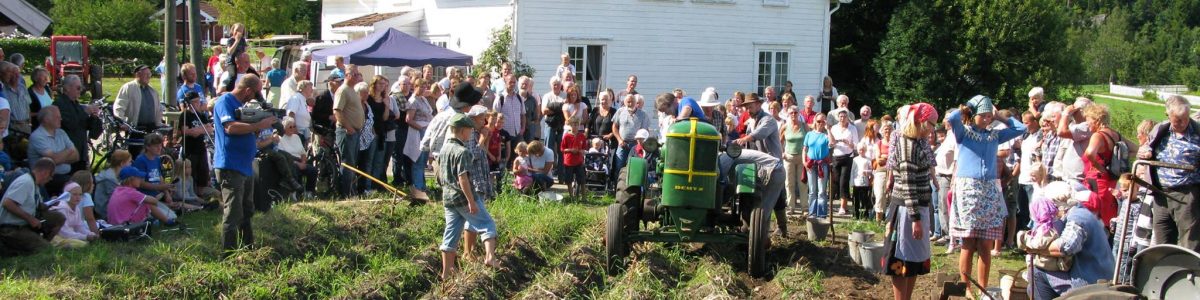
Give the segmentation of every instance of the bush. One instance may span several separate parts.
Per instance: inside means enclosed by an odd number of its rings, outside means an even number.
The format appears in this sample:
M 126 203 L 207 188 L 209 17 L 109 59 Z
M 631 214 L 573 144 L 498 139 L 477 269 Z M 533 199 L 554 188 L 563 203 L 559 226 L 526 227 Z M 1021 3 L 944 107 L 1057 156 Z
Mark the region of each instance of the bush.
M 90 52 L 93 64 L 98 64 L 104 67 L 104 73 L 114 76 L 131 75 L 133 68 L 141 64 L 156 66 L 162 59 L 164 50 L 162 46 L 144 42 L 109 40 L 90 40 Z M 35 67 L 43 65 L 44 59 L 49 56 L 49 39 L 43 38 L 39 39 L 0 39 L 0 46 L 7 54 L 22 53 L 26 59 L 26 65 L 22 72 L 29 75 Z M 187 53 L 181 48 L 177 57 L 182 64 Z M 211 49 L 205 48 L 203 52 L 204 62 L 211 54 Z

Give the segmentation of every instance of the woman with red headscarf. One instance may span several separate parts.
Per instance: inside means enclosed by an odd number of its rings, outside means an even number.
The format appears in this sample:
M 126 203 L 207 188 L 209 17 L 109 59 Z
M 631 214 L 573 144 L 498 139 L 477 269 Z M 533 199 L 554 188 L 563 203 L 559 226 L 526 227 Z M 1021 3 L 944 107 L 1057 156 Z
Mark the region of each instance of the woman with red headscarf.
M 930 270 L 931 245 L 927 235 L 932 217 L 929 207 L 934 198 L 930 182 L 934 177 L 935 159 L 928 137 L 933 133 L 938 116 L 937 110 L 927 103 L 918 103 L 908 107 L 907 115 L 900 116 L 901 125 L 892 138 L 888 148 L 887 167 L 891 172 L 891 182 L 889 190 L 888 221 L 886 240 L 890 250 L 885 262 L 885 273 L 892 276 L 893 295 L 895 299 L 911 299 L 917 276 L 927 274 Z

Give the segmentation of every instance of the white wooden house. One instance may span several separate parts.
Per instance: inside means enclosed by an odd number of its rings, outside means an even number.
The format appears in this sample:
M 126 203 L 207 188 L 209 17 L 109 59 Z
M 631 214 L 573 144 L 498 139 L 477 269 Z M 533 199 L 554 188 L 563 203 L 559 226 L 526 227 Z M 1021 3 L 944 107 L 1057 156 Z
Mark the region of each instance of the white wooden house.
M 324 0 L 321 38 L 325 40 L 347 40 L 364 36 L 377 29 L 391 27 L 428 41 L 476 57 L 488 46 L 491 31 L 506 24 L 514 25 L 515 57 L 535 68 L 535 90 L 544 93 L 563 52 L 569 53 L 577 71 L 576 78 L 585 79 L 588 96 L 604 86 L 621 91 L 629 74 L 639 76 L 638 90 L 644 94 L 656 94 L 680 87 L 695 97 L 707 86 L 715 86 L 723 99 L 736 91 L 760 91 L 766 85 L 780 86 L 786 81 L 792 81 L 798 94 L 815 93 L 828 69 L 829 18 L 838 2 L 827 0 L 593 0 L 581 1 L 559 0 Z

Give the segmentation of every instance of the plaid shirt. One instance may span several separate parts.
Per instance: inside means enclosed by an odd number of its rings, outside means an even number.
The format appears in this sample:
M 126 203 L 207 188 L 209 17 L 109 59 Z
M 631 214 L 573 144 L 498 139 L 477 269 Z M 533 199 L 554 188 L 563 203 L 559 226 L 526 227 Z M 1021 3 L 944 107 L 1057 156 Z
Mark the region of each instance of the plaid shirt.
M 1061 138 L 1054 134 L 1048 134 L 1050 135 L 1042 134 L 1042 142 L 1039 159 L 1044 166 L 1048 174 L 1052 173 L 1055 161 L 1055 158 L 1060 147 Z
M 455 138 L 446 139 L 443 150 L 438 160 L 439 165 L 438 180 L 443 189 L 443 199 L 445 207 L 461 207 L 467 204 L 467 199 L 458 182 L 458 176 L 463 175 L 471 176 L 474 158 L 472 153 L 467 149 L 463 142 Z
M 474 189 L 477 195 L 486 199 L 492 198 L 495 194 L 493 180 L 495 178 L 490 176 L 489 163 L 486 158 L 487 154 L 484 148 L 478 146 L 478 133 L 471 135 L 470 139 L 465 142 L 467 150 L 477 159 L 471 160 L 470 177 Z

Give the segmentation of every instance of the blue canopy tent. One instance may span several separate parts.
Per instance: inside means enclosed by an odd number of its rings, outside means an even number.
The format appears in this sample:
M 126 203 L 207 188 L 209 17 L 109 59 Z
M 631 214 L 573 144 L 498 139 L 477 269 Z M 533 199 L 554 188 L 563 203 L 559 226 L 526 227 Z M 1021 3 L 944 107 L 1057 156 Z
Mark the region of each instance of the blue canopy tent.
M 457 52 L 431 44 L 392 28 L 386 30 L 378 31 L 360 39 L 352 41 L 342 45 L 313 52 L 313 59 L 323 61 L 328 57 L 338 55 L 347 58 L 347 63 L 359 65 L 392 67 L 411 66 L 421 66 L 427 64 L 435 66 L 464 66 L 472 64 L 472 56 Z

